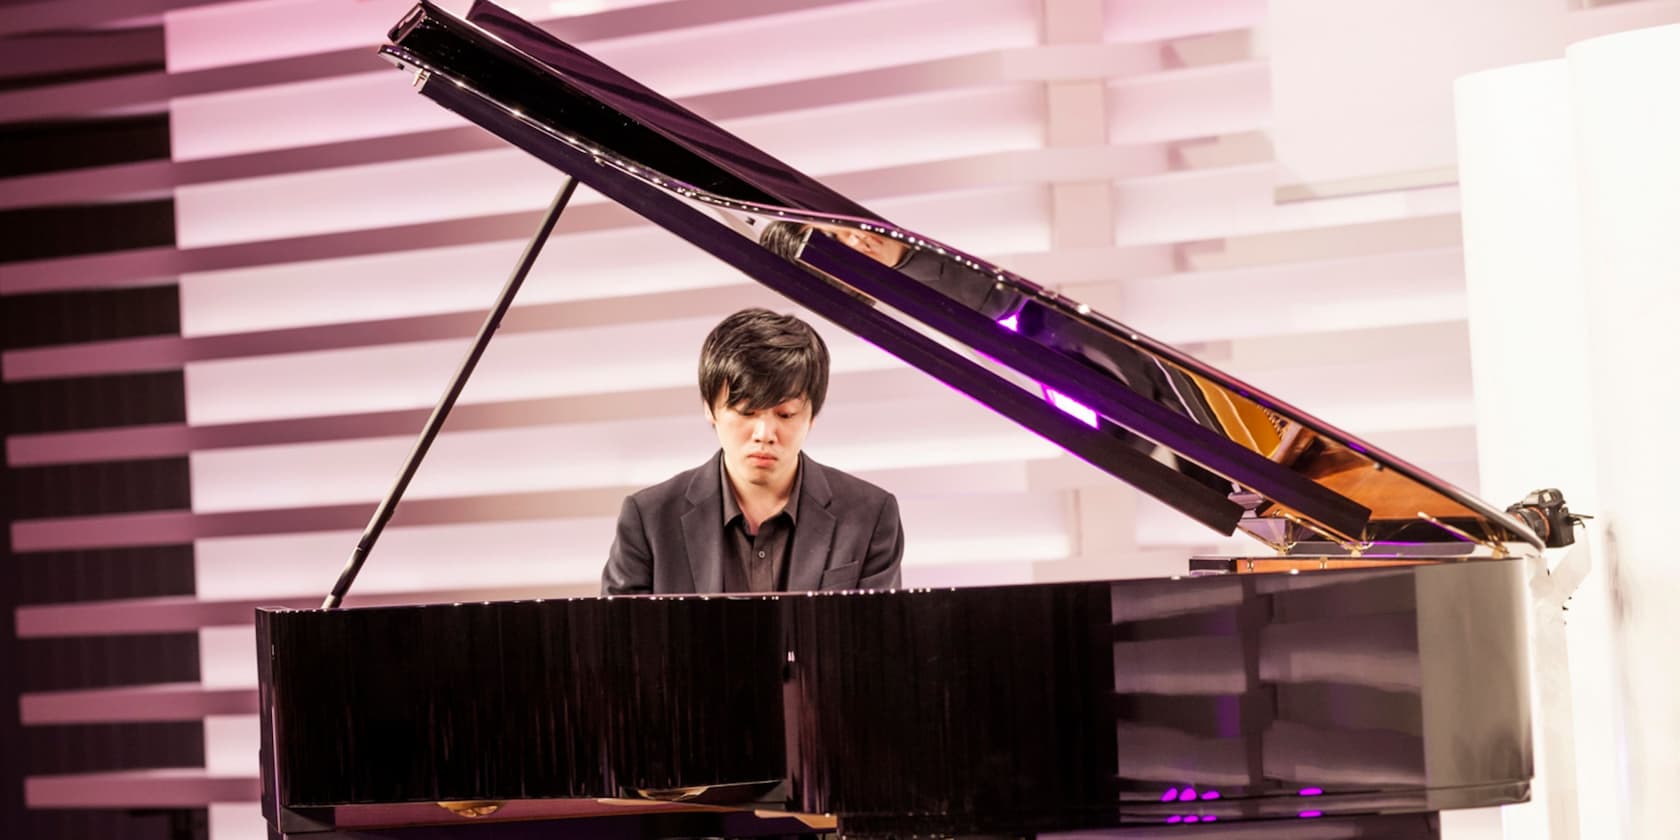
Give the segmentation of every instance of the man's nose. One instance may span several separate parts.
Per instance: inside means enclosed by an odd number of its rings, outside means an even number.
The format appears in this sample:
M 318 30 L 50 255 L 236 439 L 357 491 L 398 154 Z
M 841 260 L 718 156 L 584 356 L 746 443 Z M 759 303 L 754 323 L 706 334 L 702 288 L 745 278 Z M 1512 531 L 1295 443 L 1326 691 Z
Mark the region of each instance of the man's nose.
M 773 439 L 774 433 L 774 426 L 767 419 L 761 418 L 756 418 L 753 427 L 753 441 L 769 441 Z

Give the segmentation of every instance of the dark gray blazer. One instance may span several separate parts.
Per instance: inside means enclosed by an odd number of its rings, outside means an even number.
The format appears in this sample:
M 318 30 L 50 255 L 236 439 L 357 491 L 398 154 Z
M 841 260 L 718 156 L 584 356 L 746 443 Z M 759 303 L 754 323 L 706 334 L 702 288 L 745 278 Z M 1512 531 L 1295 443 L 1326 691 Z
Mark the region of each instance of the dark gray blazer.
M 626 497 L 602 578 L 602 594 L 709 594 L 723 591 L 723 507 L 720 471 L 721 450 L 705 464 Z M 788 591 L 898 588 L 904 538 L 896 500 L 889 492 L 843 472 L 817 463 L 801 452 L 801 494 L 787 569 Z

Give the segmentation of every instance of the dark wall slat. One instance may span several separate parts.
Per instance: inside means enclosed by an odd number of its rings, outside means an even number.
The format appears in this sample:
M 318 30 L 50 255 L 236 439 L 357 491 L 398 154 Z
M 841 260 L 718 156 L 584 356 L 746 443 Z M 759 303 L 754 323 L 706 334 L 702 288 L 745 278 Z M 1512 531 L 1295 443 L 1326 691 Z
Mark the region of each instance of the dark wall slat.
M 55 207 L 42 207 L 0 211 L 0 231 L 7 232 L 0 240 L 0 263 L 175 245 L 173 198 L 159 200 Z
M 15 468 L 10 471 L 13 502 L 12 516 L 17 519 L 70 517 L 157 510 L 177 510 L 191 508 L 190 477 L 187 458 L 172 458 Z
M 28 811 L 19 814 L 15 831 L 8 832 L 5 836 L 38 840 L 82 838 L 120 838 L 124 840 L 201 840 L 208 837 L 207 809 L 128 810 L 130 811 Z
M 9 350 L 160 335 L 178 335 L 180 331 L 180 311 L 178 286 L 163 286 L 58 292 L 5 297 L 0 348 Z
M 89 31 L 36 33 L 0 39 L 0 51 L 7 52 L 8 60 L 0 65 L 0 91 L 47 84 L 57 84 L 129 73 L 163 71 L 166 66 L 164 35 L 161 25 L 103 29 Z
M 25 728 L 26 773 L 34 775 L 102 772 L 141 769 L 151 767 L 186 767 L 203 766 L 205 759 L 204 727 L 199 721 L 34 726 Z
M 185 422 L 185 382 L 180 370 L 167 371 L 19 382 L 7 386 L 6 413 L 13 434 L 35 434 L 140 425 Z
M 18 640 L 20 673 L 18 689 L 22 692 L 57 691 L 175 682 L 194 682 L 200 678 L 197 633 L 172 633 L 128 636 L 27 639 Z
M 193 595 L 196 590 L 193 545 L 183 545 L 25 554 L 15 557 L 10 566 L 11 585 L 18 605 L 49 604 L 99 600 Z

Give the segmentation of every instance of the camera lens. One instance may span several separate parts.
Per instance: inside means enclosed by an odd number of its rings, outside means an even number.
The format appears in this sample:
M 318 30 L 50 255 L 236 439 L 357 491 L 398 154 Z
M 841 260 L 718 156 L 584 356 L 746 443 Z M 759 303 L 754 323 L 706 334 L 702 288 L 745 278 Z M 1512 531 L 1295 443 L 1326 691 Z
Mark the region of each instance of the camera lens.
M 1518 505 L 1510 507 L 1507 511 L 1514 515 L 1532 530 L 1543 542 L 1550 543 L 1550 521 L 1543 513 L 1532 507 Z

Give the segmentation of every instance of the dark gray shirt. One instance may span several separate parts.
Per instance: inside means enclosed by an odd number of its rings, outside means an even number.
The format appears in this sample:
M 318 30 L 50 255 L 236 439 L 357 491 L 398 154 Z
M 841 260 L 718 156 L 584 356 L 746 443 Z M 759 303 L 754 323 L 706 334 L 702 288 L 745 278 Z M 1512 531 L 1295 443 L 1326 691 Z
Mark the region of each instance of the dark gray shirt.
M 756 534 L 749 534 L 747 521 L 739 505 L 721 459 L 719 471 L 722 488 L 723 510 L 723 588 L 725 592 L 766 592 L 786 590 L 788 566 L 801 486 L 801 474 L 796 472 L 789 499 L 783 510 L 761 523 Z

